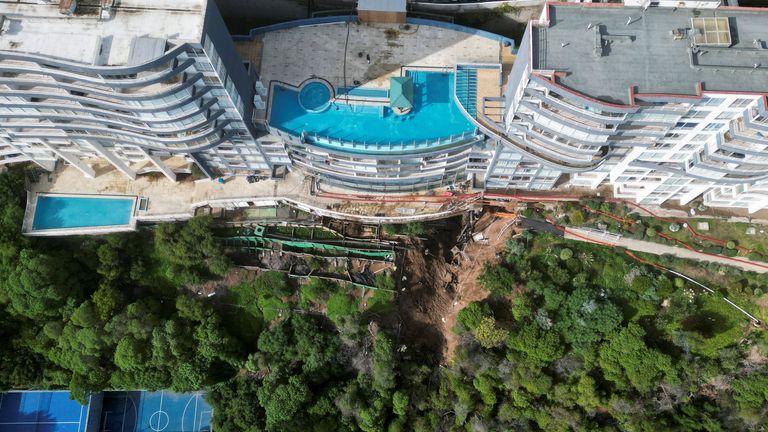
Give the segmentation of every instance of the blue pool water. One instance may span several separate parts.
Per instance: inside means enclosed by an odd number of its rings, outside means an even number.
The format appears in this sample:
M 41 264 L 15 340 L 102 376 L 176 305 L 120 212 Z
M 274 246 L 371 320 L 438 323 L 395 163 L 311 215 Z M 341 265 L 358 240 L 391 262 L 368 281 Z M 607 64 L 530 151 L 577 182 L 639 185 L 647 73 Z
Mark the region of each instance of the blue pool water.
M 320 82 L 315 81 L 306 84 L 300 89 L 299 96 L 300 105 L 308 112 L 316 112 L 321 111 L 326 108 L 331 96 L 329 87 Z
M 387 98 L 389 94 L 388 90 L 384 89 L 363 88 L 357 87 L 338 87 L 337 90 L 337 95 L 347 95 L 351 97 L 378 98 Z
M 451 95 L 453 87 L 453 73 L 417 71 L 407 71 L 414 81 L 414 108 L 409 114 L 398 116 L 389 107 L 348 104 L 341 102 L 332 102 L 329 107 L 321 112 L 311 112 L 304 109 L 299 102 L 299 93 L 295 90 L 276 85 L 271 110 L 270 125 L 297 136 L 304 132 L 346 141 L 369 143 L 406 143 L 416 141 L 427 141 L 473 131 L 474 127 L 465 117 L 454 102 Z
M 92 198 L 39 195 L 37 201 L 32 230 L 111 226 L 126 225 L 130 223 L 134 201 L 134 198 Z

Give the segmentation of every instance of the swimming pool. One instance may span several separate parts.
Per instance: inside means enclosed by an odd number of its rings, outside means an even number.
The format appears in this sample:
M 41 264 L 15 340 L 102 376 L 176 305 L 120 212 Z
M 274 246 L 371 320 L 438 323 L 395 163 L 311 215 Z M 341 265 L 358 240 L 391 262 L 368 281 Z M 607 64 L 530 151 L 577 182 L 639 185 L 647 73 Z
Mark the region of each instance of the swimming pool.
M 327 107 L 331 97 L 331 92 L 329 87 L 324 83 L 317 81 L 311 81 L 302 86 L 299 93 L 299 103 L 303 109 L 309 112 L 321 112 Z
M 362 105 L 340 101 L 331 102 L 329 108 L 321 112 L 311 112 L 301 107 L 298 90 L 275 85 L 269 122 L 270 126 L 299 137 L 303 133 L 345 141 L 378 144 L 397 144 L 437 140 L 441 138 L 468 133 L 476 129 L 462 113 L 451 97 L 454 77 L 453 72 L 407 71 L 407 75 L 412 77 L 414 82 L 414 98 L 412 111 L 405 115 L 397 115 L 387 106 Z
M 336 91 L 337 95 L 341 96 L 343 95 L 347 95 L 351 97 L 376 98 L 388 98 L 389 94 L 388 90 L 384 89 L 369 88 L 353 87 L 339 87 Z
M 40 194 L 37 199 L 32 227 L 32 231 L 62 229 L 127 226 L 132 222 L 133 208 L 136 201 L 135 197 L 92 197 Z

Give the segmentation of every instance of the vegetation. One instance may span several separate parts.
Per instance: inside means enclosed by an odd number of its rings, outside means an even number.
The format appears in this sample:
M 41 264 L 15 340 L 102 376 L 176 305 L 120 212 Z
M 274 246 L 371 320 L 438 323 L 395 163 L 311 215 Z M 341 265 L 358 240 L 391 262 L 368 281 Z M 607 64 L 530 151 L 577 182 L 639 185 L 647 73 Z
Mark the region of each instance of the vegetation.
M 423 222 L 411 222 L 410 223 L 398 225 L 392 224 L 387 224 L 383 225 L 383 229 L 387 235 L 391 236 L 399 234 L 407 236 L 423 236 L 426 232 L 426 228 Z
M 526 232 L 509 241 L 500 260 L 487 264 L 479 282 L 491 293 L 487 299 L 469 304 L 458 313 L 454 331 L 460 336 L 454 357 L 443 366 L 399 340 L 397 309 L 393 305 L 397 283 L 388 273 L 377 273 L 373 293 L 316 278 L 300 281 L 276 272 L 264 272 L 210 298 L 202 294 L 204 283 L 226 273 L 229 265 L 205 217 L 179 225 L 159 225 L 156 230 L 95 238 L 36 239 L 20 236 L 23 200 L 21 172 L 0 173 L 0 351 L 0 388 L 69 388 L 80 400 L 90 391 L 112 388 L 172 389 L 179 391 L 206 389 L 214 410 L 214 429 L 228 431 L 295 431 L 660 430 L 758 430 L 768 413 L 768 337 L 731 306 L 680 278 L 673 278 L 611 249 Z M 764 318 L 765 313 L 754 301 L 767 290 L 765 276 L 699 265 L 697 279 L 717 287 L 752 313 Z M 666 257 L 652 257 L 666 265 L 683 266 L 687 262 Z

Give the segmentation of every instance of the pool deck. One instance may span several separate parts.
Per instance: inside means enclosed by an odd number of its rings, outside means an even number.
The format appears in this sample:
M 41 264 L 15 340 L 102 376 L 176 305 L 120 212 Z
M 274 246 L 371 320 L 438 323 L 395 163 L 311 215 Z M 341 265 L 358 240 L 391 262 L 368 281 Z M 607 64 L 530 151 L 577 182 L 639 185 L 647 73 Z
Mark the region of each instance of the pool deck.
M 503 89 L 501 88 L 502 69 L 477 69 L 477 83 L 476 106 L 477 112 L 483 112 L 483 99 L 487 97 L 501 97 Z
M 263 83 L 268 87 L 270 81 L 275 80 L 297 85 L 314 75 L 327 80 L 335 87 L 350 87 L 357 79 L 367 88 L 388 88 L 389 77 L 399 76 L 401 67 L 405 66 L 446 67 L 451 68 L 458 63 L 480 63 L 499 64 L 502 59 L 502 46 L 499 42 L 480 36 L 432 26 L 413 25 L 407 30 L 398 25 L 376 24 L 335 23 L 273 31 L 257 36 L 254 41 L 236 42 L 237 49 L 245 60 L 259 66 L 258 73 Z M 372 59 L 368 63 L 367 54 Z
M 96 194 L 105 195 L 127 195 L 148 199 L 148 209 L 136 211 L 135 219 L 139 222 L 155 222 L 183 220 L 193 217 L 196 208 L 205 206 L 234 208 L 250 202 L 254 207 L 284 204 L 318 215 L 368 223 L 382 223 L 437 219 L 461 212 L 469 207 L 470 202 L 432 202 L 428 199 L 421 201 L 389 203 L 373 202 L 377 198 L 381 198 L 381 193 L 364 201 L 352 201 L 345 199 L 318 196 L 312 193 L 312 180 L 302 172 L 294 169 L 285 179 L 260 181 L 249 185 L 244 177 L 227 177 L 224 184 L 208 179 L 195 181 L 185 180 L 174 183 L 162 176 L 138 176 L 136 180 L 131 180 L 115 169 L 111 169 L 101 161 L 91 161 L 99 175 L 93 179 L 86 178 L 74 167 L 61 163 L 51 176 L 42 176 L 38 182 L 29 184 L 30 197 L 37 193 Z M 343 194 L 351 191 L 322 184 L 322 192 Z M 431 195 L 439 194 L 445 190 L 431 191 Z M 409 195 L 407 191 L 398 195 Z

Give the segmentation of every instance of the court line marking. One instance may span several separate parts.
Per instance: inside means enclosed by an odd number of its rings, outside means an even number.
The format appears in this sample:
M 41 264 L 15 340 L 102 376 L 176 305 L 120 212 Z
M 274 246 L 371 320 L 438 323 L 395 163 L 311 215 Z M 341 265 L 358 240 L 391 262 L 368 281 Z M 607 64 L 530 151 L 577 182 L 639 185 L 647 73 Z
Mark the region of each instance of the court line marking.
M 113 411 L 104 411 L 103 415 L 102 426 L 102 432 L 108 432 L 107 427 L 107 421 L 108 415 Z
M 0 425 L 32 425 L 39 424 L 43 425 L 44 424 L 80 424 L 80 422 L 62 422 L 59 421 L 55 422 L 0 422 Z
M 199 395 L 197 394 L 196 393 L 194 397 L 195 399 L 195 408 L 192 427 L 193 431 L 197 430 L 200 428 L 198 427 L 196 429 L 195 420 L 197 416 L 198 403 L 199 399 Z M 200 423 L 198 423 L 198 426 L 199 426 Z
M 127 413 L 128 401 L 128 393 L 126 393 L 125 396 L 124 407 L 123 416 L 121 424 L 121 432 L 125 431 L 124 430 L 126 417 Z
M 78 422 L 78 432 L 81 430 L 83 413 L 83 408 L 84 408 L 81 404 L 80 410 L 80 414 Z
M 213 410 L 203 410 L 205 411 L 201 411 L 200 417 L 200 421 L 199 425 L 200 427 L 197 432 L 200 432 L 202 427 L 203 417 L 205 414 L 209 414 L 212 420 L 212 416 Z M 213 430 L 212 426 L 212 422 L 211 421 L 209 427 L 208 431 L 212 432 Z

